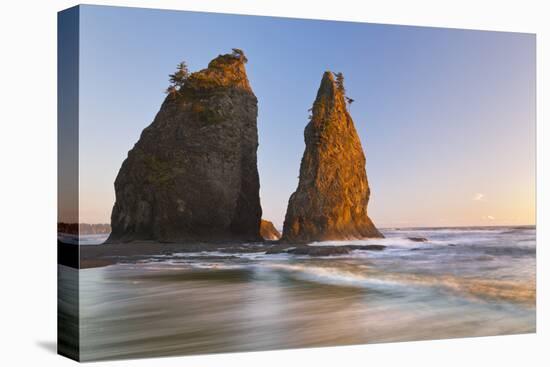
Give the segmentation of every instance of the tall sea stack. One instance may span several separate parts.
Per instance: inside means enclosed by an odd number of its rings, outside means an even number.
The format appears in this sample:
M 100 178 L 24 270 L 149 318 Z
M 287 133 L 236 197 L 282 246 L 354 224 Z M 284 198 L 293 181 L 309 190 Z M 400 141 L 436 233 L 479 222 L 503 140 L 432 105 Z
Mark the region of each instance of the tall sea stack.
M 322 79 L 312 110 L 312 116 L 304 132 L 306 148 L 301 162 L 298 188 L 290 197 L 284 223 L 282 241 L 292 243 L 302 243 L 314 241 L 357 239 L 371 237 L 383 237 L 366 214 L 370 193 L 365 166 L 365 158 L 359 137 L 355 129 L 353 121 L 347 110 L 343 82 L 343 77 L 336 81 L 332 72 L 325 72 Z
M 111 217 L 112 232 L 108 242 L 118 242 L 153 240 L 171 242 L 206 241 L 260 241 L 260 222 L 262 213 L 259 195 L 259 179 L 256 154 L 258 145 L 257 120 L 257 100 L 250 86 L 245 69 L 246 58 L 240 49 L 231 54 L 221 55 L 210 62 L 207 68 L 185 77 L 185 81 L 168 89 L 168 94 L 151 125 L 144 129 L 139 139 L 122 165 L 115 181 L 116 200 Z

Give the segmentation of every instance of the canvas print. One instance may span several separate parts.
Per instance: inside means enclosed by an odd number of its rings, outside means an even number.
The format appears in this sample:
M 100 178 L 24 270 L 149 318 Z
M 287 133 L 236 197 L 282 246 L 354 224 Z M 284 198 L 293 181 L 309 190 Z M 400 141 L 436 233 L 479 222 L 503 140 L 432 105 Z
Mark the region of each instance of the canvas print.
M 536 331 L 535 86 L 535 34 L 406 26 L 85 5 L 59 12 L 59 58 L 58 353 L 80 361 L 267 350 L 527 333 Z

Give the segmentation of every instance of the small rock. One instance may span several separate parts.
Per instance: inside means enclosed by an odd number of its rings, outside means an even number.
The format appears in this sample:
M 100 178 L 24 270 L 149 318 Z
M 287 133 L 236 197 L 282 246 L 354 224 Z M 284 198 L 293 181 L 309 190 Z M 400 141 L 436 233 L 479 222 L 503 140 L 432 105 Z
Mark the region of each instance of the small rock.
M 265 240 L 278 240 L 282 237 L 281 236 L 280 232 L 276 229 L 272 222 L 267 220 L 261 219 L 260 228 L 260 233 L 261 237 Z
M 414 242 L 427 242 L 428 240 L 427 238 L 421 237 L 408 237 L 408 239 Z
M 304 245 L 296 247 L 290 247 L 280 246 L 273 246 L 266 251 L 266 254 L 271 254 L 288 253 L 298 255 L 321 256 L 341 255 L 349 253 L 354 250 L 379 251 L 385 250 L 386 246 L 382 245 L 353 245 L 331 246 L 316 246 Z
M 266 254 L 275 254 L 286 253 L 289 249 L 288 247 L 274 246 L 269 248 L 268 248 L 265 253 Z
M 301 246 L 289 250 L 286 252 L 298 255 L 321 256 L 340 255 L 347 254 L 352 251 L 348 246 Z
M 385 249 L 387 247 L 384 245 L 348 245 L 347 247 L 351 249 L 352 250 L 360 250 L 377 251 L 381 251 Z

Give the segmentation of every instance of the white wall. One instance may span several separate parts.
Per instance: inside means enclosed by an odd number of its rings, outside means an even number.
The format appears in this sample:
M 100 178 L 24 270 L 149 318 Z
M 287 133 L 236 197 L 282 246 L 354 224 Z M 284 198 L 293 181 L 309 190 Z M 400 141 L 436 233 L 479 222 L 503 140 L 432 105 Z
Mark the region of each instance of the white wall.
M 54 0 L 40 1 L 13 1 L 0 1 L 0 46 L 2 51 L 0 73 L 1 102 L 0 115 L 0 155 L 1 159 L 0 222 L 3 231 L 1 277 L 2 285 L 0 321 L 0 360 L 3 365 L 71 365 L 75 363 L 55 355 L 56 324 L 56 11 L 77 4 L 71 1 Z M 548 134 L 549 128 L 542 123 L 548 115 L 549 88 L 549 73 L 541 67 L 550 65 L 550 35 L 543 1 L 467 0 L 398 0 L 372 1 L 344 0 L 334 1 L 262 0 L 198 0 L 176 1 L 93 1 L 97 4 L 119 5 L 342 20 L 511 31 L 536 32 L 538 47 L 538 263 L 538 335 L 511 336 L 300 350 L 98 363 L 93 366 L 256 366 L 349 366 L 354 365 L 379 366 L 543 366 L 550 358 L 543 347 L 549 345 L 548 257 L 548 193 L 541 188 L 550 186 L 547 168 L 543 170 L 543 162 L 549 162 Z

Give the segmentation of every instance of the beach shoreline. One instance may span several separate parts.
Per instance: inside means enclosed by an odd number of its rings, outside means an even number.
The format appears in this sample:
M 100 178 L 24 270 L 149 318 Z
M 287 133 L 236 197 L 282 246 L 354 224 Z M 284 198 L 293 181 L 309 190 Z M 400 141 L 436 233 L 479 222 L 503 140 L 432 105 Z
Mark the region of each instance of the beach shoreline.
M 177 253 L 210 253 L 214 252 L 242 254 L 263 252 L 267 255 L 272 255 L 284 253 L 299 255 L 320 256 L 346 255 L 355 250 L 382 251 L 386 249 L 385 240 L 373 238 L 368 240 L 368 244 L 354 245 L 355 240 L 343 241 L 333 241 L 293 244 L 275 240 L 264 240 L 260 242 L 228 241 L 206 242 L 178 242 L 138 241 L 115 243 L 88 244 L 84 245 L 67 244 L 58 239 L 58 247 L 68 250 L 77 245 L 79 268 L 84 269 L 107 266 L 123 262 L 129 263 L 152 258 L 156 256 L 167 256 Z M 536 230 L 536 226 L 528 225 L 518 226 L 451 227 L 443 227 L 433 228 L 423 227 L 413 228 L 383 229 L 382 232 L 401 231 L 407 231 L 413 233 L 427 231 L 500 231 L 507 232 L 511 231 Z M 422 236 L 410 236 L 404 239 L 421 244 L 433 240 Z M 413 248 L 410 250 L 420 250 L 423 248 Z

